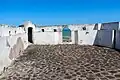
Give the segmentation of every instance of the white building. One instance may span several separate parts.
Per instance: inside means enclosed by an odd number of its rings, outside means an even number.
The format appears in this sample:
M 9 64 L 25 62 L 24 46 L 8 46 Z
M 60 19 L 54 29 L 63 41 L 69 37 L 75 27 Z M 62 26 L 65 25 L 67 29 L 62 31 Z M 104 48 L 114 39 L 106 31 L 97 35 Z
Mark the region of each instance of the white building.
M 10 27 L 7 25 L 1 26 L 0 29 L 0 40 L 1 44 L 0 49 L 1 53 L 0 54 L 0 71 L 5 67 L 9 65 L 11 62 L 11 60 L 13 60 L 17 57 L 22 54 L 21 52 L 30 44 L 38 44 L 45 45 L 49 44 L 53 45 L 60 44 L 71 44 L 88 45 L 97 45 L 104 46 L 112 48 L 120 49 L 120 30 L 119 32 L 120 27 L 120 23 L 119 22 L 103 23 L 91 24 L 87 24 L 69 25 L 60 25 L 50 26 L 42 27 L 42 25 L 39 29 L 38 27 L 36 28 L 34 24 L 29 21 L 26 22 L 20 26 L 16 28 Z M 67 27 L 69 33 L 70 34 L 66 36 L 65 35 L 66 39 L 64 39 L 64 32 Z M 6 61 L 6 63 L 3 62 Z

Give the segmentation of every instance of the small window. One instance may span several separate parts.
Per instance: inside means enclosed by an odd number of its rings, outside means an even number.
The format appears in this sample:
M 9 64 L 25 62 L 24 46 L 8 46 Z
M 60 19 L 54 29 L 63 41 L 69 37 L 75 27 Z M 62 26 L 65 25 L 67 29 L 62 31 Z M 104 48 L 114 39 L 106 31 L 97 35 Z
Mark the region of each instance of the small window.
M 55 30 L 54 28 L 54 32 L 57 32 L 56 28 Z
M 42 29 L 42 32 L 44 32 L 44 29 Z
M 86 27 L 83 27 L 83 30 L 86 30 Z
M 89 34 L 89 32 L 86 32 L 86 34 Z
M 16 30 L 15 33 L 16 35 Z

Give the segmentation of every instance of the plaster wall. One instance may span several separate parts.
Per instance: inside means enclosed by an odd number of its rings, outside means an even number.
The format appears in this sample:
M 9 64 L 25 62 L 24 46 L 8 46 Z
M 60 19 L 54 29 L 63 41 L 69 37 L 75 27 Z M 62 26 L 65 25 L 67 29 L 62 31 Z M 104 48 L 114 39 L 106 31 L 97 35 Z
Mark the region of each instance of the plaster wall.
M 100 23 L 98 23 L 98 30 L 102 30 L 101 29 L 102 24 Z
M 86 26 L 84 25 L 70 25 L 67 27 L 73 31 L 78 30 L 82 30 L 82 27 Z
M 21 28 L 11 28 L 7 27 L 9 28 L 4 28 L 0 27 L 0 35 L 1 37 L 5 36 L 14 35 L 22 33 L 24 33 L 24 30 Z M 10 35 L 9 33 L 10 30 Z M 16 30 L 16 34 L 15 32 Z
M 111 30 L 98 30 L 95 42 L 95 45 L 106 46 L 107 47 L 111 47 L 112 49 L 113 41 L 113 31 Z
M 85 25 L 86 29 L 87 30 L 94 30 L 95 26 L 95 24 L 87 24 Z
M 116 31 L 116 42 L 115 47 L 116 49 L 120 49 L 120 31 Z
M 110 23 L 102 23 L 101 29 L 104 30 L 118 30 L 119 28 L 119 22 L 112 22 Z
M 98 45 L 102 46 L 111 47 L 112 49 L 113 43 L 113 31 L 109 30 L 90 30 L 88 31 L 78 31 L 78 44 L 83 45 Z
M 6 37 L 6 39 L 11 47 L 14 46 L 14 43 L 15 45 L 17 40 L 20 36 L 26 45 L 28 43 L 28 39 L 27 34 L 23 33 L 24 34 L 20 34 L 12 36 Z
M 1 46 L 0 47 L 0 52 L 1 50 L 0 57 L 0 72 L 4 69 L 2 68 L 9 66 L 12 60 L 19 56 L 21 53 L 22 55 L 22 51 L 27 48 L 28 45 L 27 38 L 26 34 L 19 34 L 21 35 L 9 36 L 0 37 Z
M 35 44 L 43 44 L 41 45 L 50 44 L 71 44 L 75 43 L 74 38 L 74 31 L 72 31 L 71 34 L 71 38 L 72 42 L 63 42 L 62 39 L 62 32 L 40 32 L 34 33 L 34 40 Z
M 56 43 L 55 38 L 55 33 L 53 32 L 37 32 L 39 33 L 34 33 L 34 40 L 35 44 L 43 44 L 41 45 L 50 44 L 55 44 Z
M 58 31 L 62 30 L 62 26 L 54 26 L 52 27 L 40 27 L 40 31 L 41 33 L 43 28 L 44 30 L 44 32 L 54 32 L 54 28 L 55 29 Z
M 97 30 L 96 30 L 82 31 L 78 30 L 78 44 L 83 45 L 93 45 L 96 38 L 97 32 Z

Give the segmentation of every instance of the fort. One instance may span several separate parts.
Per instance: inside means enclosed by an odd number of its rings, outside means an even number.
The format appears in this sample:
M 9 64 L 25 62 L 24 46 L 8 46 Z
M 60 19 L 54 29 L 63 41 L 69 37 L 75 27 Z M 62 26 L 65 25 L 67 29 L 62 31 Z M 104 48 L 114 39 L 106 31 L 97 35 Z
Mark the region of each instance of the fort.
M 4 67 L 5 67 L 9 66 L 11 62 L 21 55 L 22 55 L 23 51 L 30 45 L 32 44 L 47 45 L 67 44 L 71 44 L 86 45 L 97 45 L 111 48 L 118 49 L 119 51 L 120 47 L 120 22 L 99 23 L 93 24 L 80 24 L 66 25 L 62 25 L 44 26 L 36 27 L 36 25 L 29 21 L 26 22 L 18 27 L 0 27 L 0 44 L 1 42 L 0 51 L 1 51 L 0 56 L 0 71 L 2 71 Z

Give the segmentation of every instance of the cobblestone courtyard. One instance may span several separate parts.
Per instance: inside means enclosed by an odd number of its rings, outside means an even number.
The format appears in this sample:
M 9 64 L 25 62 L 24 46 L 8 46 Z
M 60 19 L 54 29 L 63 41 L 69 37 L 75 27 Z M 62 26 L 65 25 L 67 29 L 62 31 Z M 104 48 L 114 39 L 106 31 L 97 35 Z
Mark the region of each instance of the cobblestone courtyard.
M 103 47 L 91 46 L 85 45 L 87 46 L 73 45 L 51 45 L 53 46 L 47 45 L 30 45 L 24 52 L 24 54 L 15 60 L 14 63 L 9 66 L 8 69 L 5 74 L 6 74 L 4 78 L 3 76 L 3 79 L 0 79 L 1 80 L 120 80 L 120 54 L 119 52 L 112 49 L 107 48 Z

